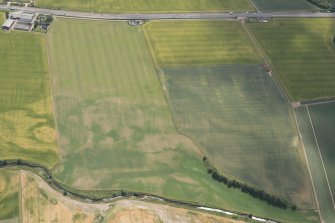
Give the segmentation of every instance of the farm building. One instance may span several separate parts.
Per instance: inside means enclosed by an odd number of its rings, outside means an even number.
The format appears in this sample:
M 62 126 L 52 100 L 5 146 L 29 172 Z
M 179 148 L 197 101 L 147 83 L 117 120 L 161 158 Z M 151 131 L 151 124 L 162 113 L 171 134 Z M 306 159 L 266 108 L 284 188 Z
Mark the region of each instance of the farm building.
M 10 30 L 12 26 L 15 21 L 12 19 L 9 19 L 5 20 L 5 21 L 2 26 L 2 29 L 5 30 Z
M 9 14 L 9 17 L 12 19 L 17 20 L 17 22 L 14 28 L 15 29 L 19 30 L 28 31 L 30 30 L 34 22 L 34 20 L 35 14 L 26 13 L 22 12 L 18 11 L 20 12 L 13 12 Z
M 17 30 L 28 31 L 29 31 L 32 25 L 31 24 L 27 24 L 18 22 L 15 26 L 14 28 Z

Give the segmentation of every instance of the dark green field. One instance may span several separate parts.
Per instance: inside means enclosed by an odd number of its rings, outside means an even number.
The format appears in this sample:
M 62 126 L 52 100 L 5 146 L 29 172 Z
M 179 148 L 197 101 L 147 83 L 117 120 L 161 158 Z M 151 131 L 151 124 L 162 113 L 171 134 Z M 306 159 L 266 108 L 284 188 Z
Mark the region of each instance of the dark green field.
M 314 206 L 313 200 L 309 197 L 312 193 L 307 172 L 305 168 L 305 163 L 300 161 L 303 157 L 299 154 L 301 149 L 297 133 L 294 124 L 292 113 L 286 100 L 282 98 L 271 78 L 260 65 L 224 65 L 216 67 L 188 68 L 163 68 L 164 77 L 177 127 L 196 141 L 205 152 L 212 164 L 224 174 L 260 188 L 277 195 L 297 204 L 301 207 L 310 208 Z
M 79 10 L 90 11 L 109 12 L 107 11 L 116 12 L 174 12 L 207 11 L 232 11 L 253 10 L 252 5 L 249 0 L 182 0 L 184 1 L 176 0 L 149 0 L 151 1 L 143 0 L 36 0 L 34 4 L 40 7 Z
M 317 8 L 306 0 L 252 0 L 258 9 L 262 11 L 309 11 L 316 10 Z
M 334 104 L 327 104 L 323 105 L 312 106 L 304 107 L 300 107 L 296 109 L 298 122 L 307 157 L 309 164 L 319 206 L 321 219 L 322 218 L 325 223 L 332 223 L 335 218 L 335 211 L 332 199 L 332 192 L 334 195 L 334 185 L 335 179 L 333 169 L 334 171 L 334 136 L 334 128 L 335 120 L 334 116 L 335 106 Z M 327 176 L 330 183 L 328 186 Z M 322 163 L 324 160 L 325 168 Z M 332 190 L 331 193 L 330 186 Z
M 335 67 L 335 47 L 333 43 L 333 38 L 335 34 L 335 19 L 274 19 L 268 23 L 249 23 L 248 26 L 254 34 L 273 67 L 276 74 L 286 90 L 291 100 L 296 101 L 311 99 L 332 97 L 335 96 L 335 77 L 334 73 Z
M 309 106 L 310 113 L 318 141 L 327 173 L 329 180 L 331 188 L 333 194 L 335 194 L 335 138 L 333 137 L 335 134 L 335 103 L 326 104 L 314 106 Z

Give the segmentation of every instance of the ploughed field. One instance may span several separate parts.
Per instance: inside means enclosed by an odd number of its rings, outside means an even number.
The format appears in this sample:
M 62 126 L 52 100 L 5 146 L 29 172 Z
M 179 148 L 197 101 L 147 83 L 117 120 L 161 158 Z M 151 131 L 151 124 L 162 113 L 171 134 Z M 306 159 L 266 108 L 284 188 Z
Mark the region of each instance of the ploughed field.
M 40 34 L 34 33 L 16 32 L 6 33 L 0 30 L 0 131 L 0 155 L 1 159 L 22 159 L 42 164 L 47 167 L 51 167 L 57 163 L 57 146 L 53 115 L 51 105 L 48 66 L 46 58 L 45 44 L 44 37 Z
M 335 67 L 335 49 L 333 41 L 334 34 L 335 19 L 274 19 L 267 23 L 249 23 L 248 26 L 252 31 L 266 55 L 274 70 L 287 92 L 292 101 L 298 101 L 312 99 L 335 97 L 335 77 L 334 73 Z
M 126 22 L 92 21 L 63 19 L 57 18 L 52 30 L 48 34 L 48 42 L 54 100 L 61 153 L 60 163 L 54 172 L 56 178 L 66 185 L 77 189 L 96 190 L 102 189 L 129 190 L 152 193 L 176 199 L 203 203 L 290 222 L 315 222 L 316 213 L 287 210 L 273 207 L 238 190 L 230 189 L 212 179 L 202 161 L 204 155 L 190 138 L 177 132 L 176 128 L 156 72 L 155 63 L 150 52 L 142 27 L 130 27 Z M 245 35 L 240 37 L 241 31 L 236 29 L 236 36 L 248 42 L 240 49 L 254 51 Z M 251 60 L 258 61 L 258 55 L 254 54 Z M 294 163 L 295 155 L 289 160 Z M 237 27 L 234 22 L 230 27 Z M 228 41 L 233 38 L 229 34 Z M 225 37 L 221 34 L 220 41 Z M 297 168 L 302 164 L 296 163 Z M 175 39 L 170 41 L 175 44 Z M 222 22 L 229 26 L 228 22 Z M 305 182 L 302 176 L 301 182 Z M 211 39 L 207 44 L 211 44 Z
M 176 0 L 149 0 L 151 1 L 143 0 L 36 0 L 35 3 L 38 7 L 64 9 L 81 10 L 88 11 L 111 12 L 181 12 L 204 11 L 232 11 L 253 10 L 252 3 L 248 0 L 182 0 L 184 1 Z

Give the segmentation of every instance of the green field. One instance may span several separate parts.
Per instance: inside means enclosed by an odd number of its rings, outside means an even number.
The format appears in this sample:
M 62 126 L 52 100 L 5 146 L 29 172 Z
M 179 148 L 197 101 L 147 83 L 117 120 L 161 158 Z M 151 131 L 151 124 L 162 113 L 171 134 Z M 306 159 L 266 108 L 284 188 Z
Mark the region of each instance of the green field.
M 157 64 L 161 66 L 178 66 L 216 64 L 243 64 L 260 63 L 260 58 L 257 54 L 242 26 L 239 22 L 227 21 L 169 21 L 165 22 L 157 21 L 146 24 L 145 29 L 150 40 L 156 59 Z
M 335 108 L 334 104 L 329 104 L 327 105 L 309 106 L 307 111 L 307 107 L 300 107 L 296 109 L 298 122 L 306 153 L 308 159 L 312 177 L 314 182 L 315 192 L 318 200 L 320 211 L 320 215 L 325 223 L 331 223 L 335 218 L 335 211 L 328 184 L 327 185 L 327 180 L 323 166 L 318 146 L 319 144 L 322 157 L 324 161 L 328 178 L 334 191 L 334 171 L 333 173 L 334 165 L 334 141 L 332 133 L 334 133 L 334 112 Z M 311 118 L 318 141 L 317 145 L 311 122 Z
M 335 171 L 334 173 L 335 165 L 335 149 L 334 151 L 335 141 L 334 137 L 335 129 L 335 103 L 330 103 L 326 104 L 314 106 L 309 106 L 310 113 L 320 148 L 323 158 L 328 177 L 329 179 L 332 192 L 335 196 Z
M 124 189 L 147 192 L 182 200 L 193 201 L 278 219 L 288 222 L 315 222 L 316 214 L 312 212 L 296 212 L 272 207 L 237 190 L 232 190 L 212 180 L 202 161 L 202 155 L 190 139 L 176 132 L 167 103 L 157 77 L 154 64 L 143 33 L 140 27 L 130 27 L 124 22 L 92 21 L 57 19 L 52 30 L 48 34 L 48 40 L 53 80 L 53 89 L 56 106 L 57 121 L 62 151 L 62 157 L 59 167 L 55 172 L 57 180 L 78 189 Z
M 182 0 L 184 1 L 176 0 L 149 0 L 151 1 L 143 0 L 36 0 L 35 3 L 38 7 L 65 9 L 80 10 L 89 11 L 110 12 L 108 11 L 117 12 L 146 12 L 144 13 L 153 12 L 181 12 L 204 11 L 234 11 L 253 10 L 252 3 L 248 0 Z
M 335 25 L 335 19 L 275 19 L 266 24 L 262 23 L 249 23 L 248 26 L 253 32 L 264 51 L 280 80 L 284 86 L 291 100 L 296 101 L 311 99 L 330 97 L 335 96 L 335 77 L 334 73 L 335 67 L 335 47 L 332 42 L 335 32 L 333 28 Z
M 309 11 L 316 10 L 317 8 L 306 0 L 252 0 L 256 6 L 260 11 Z
M 260 65 L 223 65 L 215 67 L 189 68 L 163 68 L 164 77 L 175 120 L 179 129 L 186 134 L 192 137 L 204 150 L 207 156 L 214 166 L 223 174 L 255 186 L 292 202 L 303 208 L 314 208 L 314 202 L 311 197 L 312 191 L 304 162 L 302 162 L 301 149 L 292 114 L 288 103 L 281 95 L 270 77 Z
M 14 171 L 4 170 L 0 169 L 0 221 L 6 219 L 10 219 L 19 217 L 19 177 L 18 172 Z
M 57 163 L 57 150 L 56 135 L 54 129 L 54 121 L 51 107 L 48 68 L 43 36 L 35 33 L 15 32 L 6 33 L 0 30 L 0 131 L 0 155 L 1 159 L 21 159 L 38 163 L 48 167 L 51 167 Z

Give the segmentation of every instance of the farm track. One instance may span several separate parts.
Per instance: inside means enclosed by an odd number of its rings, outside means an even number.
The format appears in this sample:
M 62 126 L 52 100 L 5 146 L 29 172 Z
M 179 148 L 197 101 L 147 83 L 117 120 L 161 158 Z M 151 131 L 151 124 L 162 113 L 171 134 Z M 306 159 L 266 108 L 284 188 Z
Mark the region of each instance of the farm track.
M 180 201 L 167 198 L 146 193 L 142 193 L 127 191 L 127 194 L 114 197 L 93 198 L 93 199 L 89 196 L 80 194 L 69 190 L 62 186 L 58 181 L 53 178 L 51 172 L 46 168 L 40 165 L 27 162 L 20 160 L 0 160 L 0 169 L 5 168 L 17 168 L 17 170 L 27 170 L 40 177 L 54 190 L 58 192 L 63 194 L 64 196 L 68 196 L 72 199 L 85 203 L 97 204 L 100 203 L 108 203 L 112 202 L 117 199 L 124 198 L 135 197 L 140 199 L 147 198 L 159 201 L 168 204 L 175 205 L 179 206 L 183 208 L 193 208 L 199 210 L 208 210 L 209 212 L 220 213 L 228 213 L 235 216 L 250 218 L 250 214 L 237 212 L 232 212 L 228 210 L 224 210 L 213 207 L 207 207 L 200 204 L 192 203 L 184 201 Z M 266 219 L 260 218 L 256 216 L 252 216 L 252 219 L 262 222 L 268 221 L 273 223 L 277 222 L 271 219 Z M 8 162 L 4 165 L 3 163 L 4 161 Z
M 104 13 L 82 12 L 62 10 L 55 10 L 39 8 L 16 7 L 4 5 L 0 5 L 0 10 L 17 10 L 34 13 L 38 13 L 51 14 L 55 16 L 61 16 L 65 17 L 93 19 L 112 20 L 118 20 L 141 19 L 145 20 L 174 19 L 235 19 L 239 17 L 250 18 L 265 17 L 269 18 L 273 17 L 286 18 L 326 18 L 335 17 L 335 13 L 324 13 L 316 12 L 318 13 L 308 12 L 282 12 L 260 13 L 251 13 L 247 12 L 241 13 L 223 13 L 217 12 L 213 13 L 209 12 L 189 13 Z

